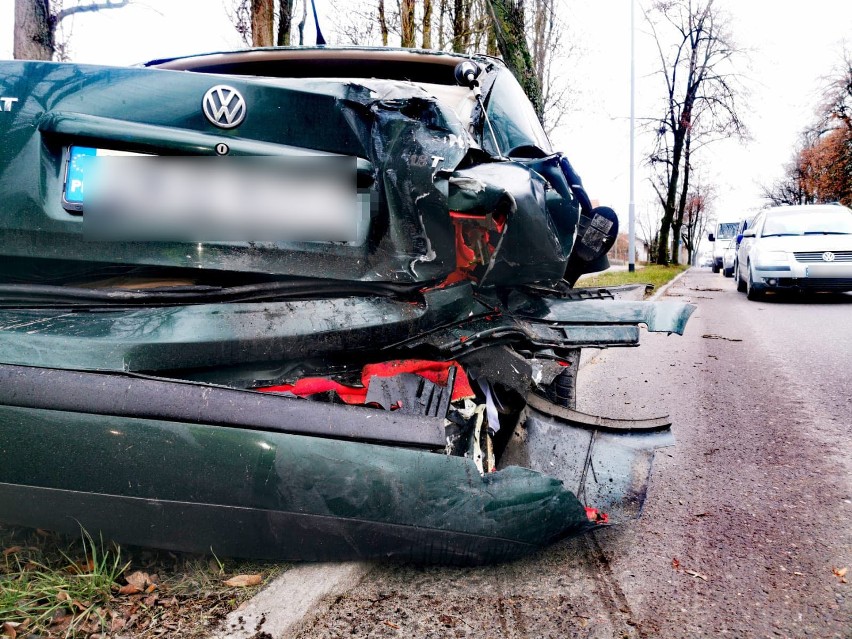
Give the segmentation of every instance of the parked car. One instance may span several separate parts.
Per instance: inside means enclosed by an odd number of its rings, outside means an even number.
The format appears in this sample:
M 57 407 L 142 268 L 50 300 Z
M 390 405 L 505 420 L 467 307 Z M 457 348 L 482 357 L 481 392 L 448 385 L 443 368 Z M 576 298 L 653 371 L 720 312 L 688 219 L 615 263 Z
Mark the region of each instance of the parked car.
M 0 521 L 77 533 L 80 526 L 118 541 L 181 550 L 291 560 L 330 560 L 397 557 L 424 562 L 475 563 L 512 559 L 563 537 L 639 515 L 655 448 L 673 443 L 668 420 L 613 420 L 574 411 L 576 370 L 581 347 L 635 346 L 643 323 L 650 331 L 681 332 L 693 307 L 679 302 L 617 302 L 606 289 L 573 289 L 580 274 L 604 269 L 619 227 L 613 210 L 592 205 L 567 157 L 553 149 L 517 81 L 501 61 L 490 57 L 389 49 L 279 48 L 159 60 L 133 69 L 44 62 L 0 62 L 0 219 Z
M 734 240 L 734 248 L 733 246 L 734 260 L 732 275 L 733 277 L 738 269 L 738 259 L 739 249 L 742 239 L 744 231 L 752 226 L 755 218 L 755 216 L 750 217 L 740 221 Z
M 838 292 L 852 291 L 852 209 L 839 205 L 801 205 L 772 207 L 758 214 L 752 226 L 744 231 L 738 252 L 737 289 L 747 293 L 749 299 L 757 299 L 767 292 L 803 291 Z
M 724 277 L 731 277 L 733 276 L 736 253 L 736 238 L 732 238 L 728 243 L 724 250 L 723 257 L 722 273 Z
M 712 245 L 712 253 L 713 257 L 712 270 L 715 273 L 719 273 L 723 267 L 724 253 L 729 244 L 729 240 L 735 237 L 739 222 L 734 221 L 718 222 L 713 232 L 708 234 L 708 238 Z

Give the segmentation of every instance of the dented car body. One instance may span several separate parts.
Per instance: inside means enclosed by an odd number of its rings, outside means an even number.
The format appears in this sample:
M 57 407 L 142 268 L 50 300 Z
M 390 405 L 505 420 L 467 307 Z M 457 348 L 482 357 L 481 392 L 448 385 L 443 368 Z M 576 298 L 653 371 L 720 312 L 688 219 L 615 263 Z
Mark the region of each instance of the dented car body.
M 0 91 L 17 99 L 1 116 L 0 211 L 0 521 L 72 532 L 81 526 L 123 542 L 182 550 L 292 560 L 394 557 L 426 562 L 479 563 L 516 558 L 566 536 L 639 515 L 655 449 L 672 443 L 668 420 L 612 420 L 575 411 L 574 391 L 580 348 L 638 345 L 640 323 L 652 331 L 682 333 L 692 308 L 676 302 L 618 301 L 606 290 L 572 288 L 580 274 L 603 269 L 618 226 L 612 210 L 592 207 L 568 159 L 552 150 L 518 84 L 498 60 L 424 52 L 358 49 L 268 49 L 159 61 L 133 69 L 47 63 L 4 63 Z M 324 207 L 351 201 L 342 217 L 326 216 Z M 474 64 L 476 71 L 457 79 L 461 63 Z

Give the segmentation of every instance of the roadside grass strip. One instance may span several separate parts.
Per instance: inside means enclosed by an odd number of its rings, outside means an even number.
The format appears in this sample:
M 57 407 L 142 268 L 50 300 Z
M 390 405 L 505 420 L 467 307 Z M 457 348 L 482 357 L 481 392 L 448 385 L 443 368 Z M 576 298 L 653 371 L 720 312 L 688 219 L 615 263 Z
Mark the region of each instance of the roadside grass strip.
M 666 266 L 656 265 L 648 265 L 638 268 L 635 272 L 623 271 L 609 271 L 596 275 L 587 276 L 580 279 L 577 284 L 577 288 L 594 288 L 632 284 L 652 284 L 655 291 L 689 268 L 689 265 L 670 265 Z
M 122 635 L 136 637 L 176 636 L 194 638 L 206 636 L 225 616 L 255 594 L 267 582 L 289 568 L 287 564 L 221 559 L 214 554 L 196 555 L 125 546 L 92 537 L 83 529 L 77 539 L 41 530 L 0 526 L 0 636 L 12 639 L 29 636 L 77 638 Z

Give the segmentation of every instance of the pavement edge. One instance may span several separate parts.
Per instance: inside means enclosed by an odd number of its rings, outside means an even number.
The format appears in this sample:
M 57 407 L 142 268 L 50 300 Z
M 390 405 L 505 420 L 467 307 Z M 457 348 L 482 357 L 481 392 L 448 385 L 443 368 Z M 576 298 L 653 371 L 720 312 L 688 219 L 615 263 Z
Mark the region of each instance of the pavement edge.
M 296 565 L 271 581 L 259 592 L 242 606 L 230 613 L 220 624 L 218 629 L 211 635 L 211 639 L 246 639 L 269 636 L 275 639 L 290 637 L 302 626 L 307 623 L 329 606 L 332 599 L 352 589 L 366 576 L 374 565 L 368 562 L 339 562 L 335 563 L 307 563 Z

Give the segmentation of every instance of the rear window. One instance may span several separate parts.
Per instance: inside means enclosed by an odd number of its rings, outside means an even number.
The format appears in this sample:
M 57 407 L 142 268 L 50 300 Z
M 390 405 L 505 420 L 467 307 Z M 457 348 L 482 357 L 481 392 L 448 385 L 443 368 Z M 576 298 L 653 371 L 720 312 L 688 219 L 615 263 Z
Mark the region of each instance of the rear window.
M 551 153 L 550 144 L 531 104 L 525 93 L 510 72 L 501 70 L 488 96 L 487 112 L 493 126 L 500 149 L 504 154 L 517 147 L 530 145 L 540 148 L 546 153 Z M 483 147 L 493 153 L 490 136 L 484 132 L 482 138 Z
M 727 239 L 735 237 L 739 226 L 739 222 L 732 222 L 730 223 L 722 223 L 718 225 L 717 238 L 722 239 Z

